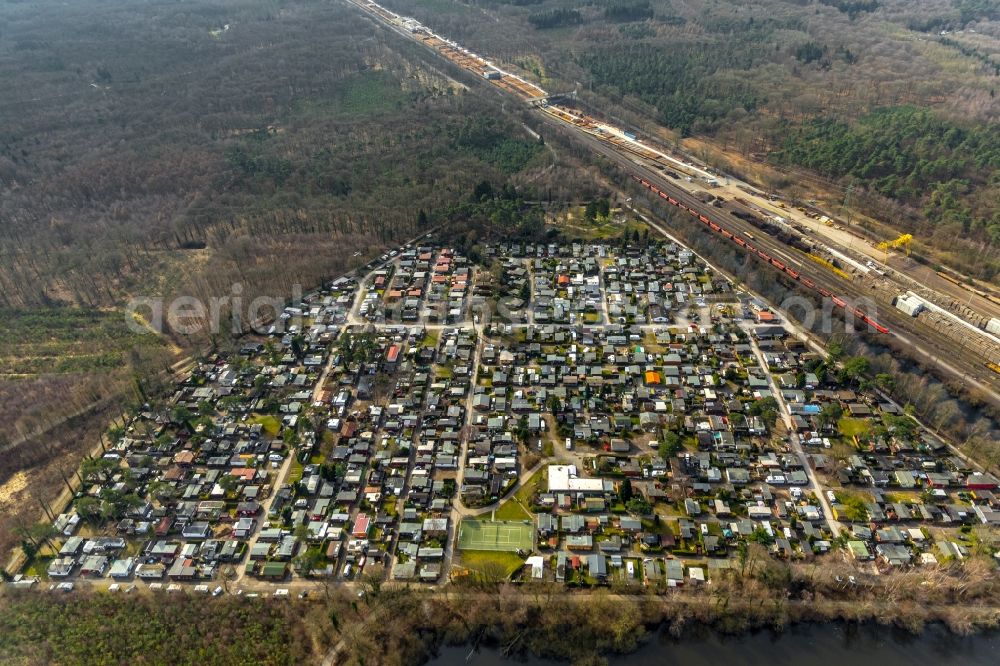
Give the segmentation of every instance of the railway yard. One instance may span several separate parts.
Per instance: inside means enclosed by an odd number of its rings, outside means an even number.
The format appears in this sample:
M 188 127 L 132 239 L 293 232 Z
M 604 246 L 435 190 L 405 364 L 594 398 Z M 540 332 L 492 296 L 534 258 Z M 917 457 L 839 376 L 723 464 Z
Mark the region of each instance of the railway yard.
M 818 209 L 792 206 L 743 182 L 660 148 L 631 131 L 603 121 L 575 107 L 572 96 L 551 95 L 525 79 L 433 32 L 430 28 L 365 0 L 350 1 L 400 34 L 421 43 L 492 86 L 529 104 L 548 125 L 568 133 L 617 165 L 648 194 L 693 215 L 722 240 L 732 242 L 792 282 L 825 299 L 862 322 L 875 335 L 894 336 L 920 363 L 934 365 L 943 376 L 963 382 L 981 393 L 989 401 L 1000 406 L 1000 373 L 996 372 L 1000 358 L 1000 298 L 949 273 L 929 269 L 900 254 L 889 255 Z M 902 295 L 922 305 L 905 313 L 895 307 Z
M 124 432 L 79 472 L 85 483 L 14 585 L 72 590 L 76 585 L 216 594 L 279 594 L 373 578 L 434 584 L 470 575 L 506 576 L 576 585 L 637 585 L 657 590 L 704 583 L 735 563 L 746 544 L 758 544 L 774 557 L 794 562 L 828 558 L 854 563 L 859 576 L 876 576 L 901 567 L 933 566 L 999 551 L 1000 498 L 997 479 L 962 458 L 895 404 L 864 388 L 850 371 L 825 359 L 787 329 L 781 315 L 675 242 L 657 240 L 634 246 L 600 243 L 490 245 L 480 266 L 426 238 L 384 255 L 357 274 L 339 278 L 286 309 L 272 333 L 198 363 L 166 403 L 131 416 Z

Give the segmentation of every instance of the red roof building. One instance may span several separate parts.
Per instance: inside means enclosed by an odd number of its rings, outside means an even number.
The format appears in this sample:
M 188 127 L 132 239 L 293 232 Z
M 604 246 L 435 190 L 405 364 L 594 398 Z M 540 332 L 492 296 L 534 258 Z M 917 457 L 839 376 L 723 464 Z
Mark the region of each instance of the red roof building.
M 368 536 L 370 530 L 371 524 L 370 518 L 368 517 L 366 513 L 360 513 L 357 517 L 354 524 L 352 532 L 353 537 L 358 538 L 364 538 Z
M 389 349 L 387 353 L 386 359 L 388 363 L 394 363 L 398 360 L 398 356 L 400 351 L 399 345 L 393 344 Z

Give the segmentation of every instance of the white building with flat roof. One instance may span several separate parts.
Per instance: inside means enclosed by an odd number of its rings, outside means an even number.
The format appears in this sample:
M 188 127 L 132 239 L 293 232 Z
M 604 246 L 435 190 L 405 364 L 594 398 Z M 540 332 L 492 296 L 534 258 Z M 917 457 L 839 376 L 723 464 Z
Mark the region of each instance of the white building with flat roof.
M 603 494 L 606 490 L 606 483 L 613 486 L 610 481 L 606 482 L 602 479 L 596 478 L 580 478 L 577 474 L 577 469 L 575 465 L 549 465 L 548 470 L 548 491 L 556 493 L 570 493 Z

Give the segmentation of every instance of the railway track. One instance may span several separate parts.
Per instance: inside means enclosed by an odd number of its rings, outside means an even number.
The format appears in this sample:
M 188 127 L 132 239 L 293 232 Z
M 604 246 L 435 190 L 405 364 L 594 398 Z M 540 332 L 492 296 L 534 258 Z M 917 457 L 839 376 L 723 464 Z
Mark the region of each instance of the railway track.
M 796 283 L 841 307 L 833 298 L 849 303 L 864 299 L 877 300 L 873 290 L 856 280 L 845 278 L 816 264 L 808 255 L 769 236 L 753 225 L 731 214 L 726 210 L 707 205 L 689 192 L 676 185 L 656 167 L 630 155 L 624 155 L 589 134 L 581 132 L 575 134 L 596 152 L 609 159 L 631 176 L 645 180 L 667 194 L 666 204 L 670 205 L 669 197 L 685 206 L 689 215 L 692 208 L 697 214 L 691 216 L 705 226 L 705 232 L 719 234 L 720 240 L 730 241 L 722 232 L 722 228 L 740 234 L 746 241 L 748 232 L 752 237 L 751 245 L 758 261 L 783 274 L 791 284 Z M 917 360 L 929 361 L 938 367 L 944 375 L 963 381 L 969 386 L 980 390 L 989 401 L 1000 407 L 1000 397 L 997 393 L 1000 375 L 990 370 L 980 357 L 961 353 L 951 341 L 932 331 L 886 302 L 880 302 L 875 323 L 887 330 L 883 333 L 874 328 L 876 339 L 882 335 L 894 338 L 914 350 Z M 703 216 L 720 228 L 718 232 L 701 220 Z M 779 258 L 780 268 L 769 261 L 775 257 Z M 759 249 L 769 256 L 767 260 L 760 256 Z M 651 195 L 660 200 L 665 198 L 650 191 Z M 798 277 L 788 273 L 789 266 Z
M 781 243 L 763 234 L 753 225 L 718 209 L 713 210 L 683 190 L 672 186 L 669 181 L 661 177 L 659 187 L 647 179 L 637 178 L 640 185 L 644 179 L 657 189 L 654 194 L 690 214 L 710 231 L 735 244 L 762 264 L 784 274 L 787 281 L 795 283 L 829 300 L 838 308 L 863 323 L 870 332 L 893 337 L 917 350 L 924 346 L 924 355 L 952 374 L 991 394 L 998 378 L 997 373 L 980 359 L 962 356 L 949 341 L 941 336 L 923 330 L 923 326 L 888 303 L 879 303 L 877 315 L 870 315 L 856 305 L 860 300 L 879 301 L 871 289 L 863 284 L 820 269 L 805 253 Z M 655 179 L 655 173 L 646 173 Z
M 677 194 L 669 194 L 639 175 L 631 174 L 633 179 L 662 199 L 697 218 L 699 222 L 739 247 L 749 256 L 755 256 L 803 286 L 816 292 L 824 298 L 829 300 L 840 309 L 857 317 L 875 331 L 882 334 L 889 334 L 888 328 L 878 323 L 877 319 L 854 304 L 850 304 L 843 298 L 808 276 L 804 263 L 793 256 L 794 248 L 787 252 L 777 248 L 771 248 L 767 251 L 753 244 L 760 243 L 752 233 L 741 232 L 731 220 L 718 222 L 693 206 L 688 199 Z
M 734 243 L 780 274 L 790 282 L 829 300 L 838 308 L 859 318 L 875 336 L 892 336 L 938 367 L 942 373 L 980 390 L 987 400 L 1000 407 L 1000 376 L 983 362 L 997 359 L 972 358 L 973 350 L 956 349 L 954 341 L 902 313 L 883 299 L 876 317 L 851 304 L 864 298 L 875 299 L 875 289 L 860 284 L 843 271 L 837 272 L 820 266 L 807 255 L 771 236 L 744 220 L 706 204 L 663 174 L 661 168 L 702 177 L 708 172 L 678 160 L 636 139 L 628 133 L 571 110 L 548 103 L 548 92 L 500 68 L 485 58 L 460 47 L 410 19 L 397 15 L 368 0 L 348 0 L 401 36 L 423 44 L 448 61 L 498 90 L 531 104 L 544 123 L 567 132 L 599 154 L 609 159 L 631 176 L 656 188 L 654 195 L 688 213 L 704 225 L 707 232 L 719 234 L 720 239 Z M 490 78 L 485 75 L 494 69 L 501 78 Z

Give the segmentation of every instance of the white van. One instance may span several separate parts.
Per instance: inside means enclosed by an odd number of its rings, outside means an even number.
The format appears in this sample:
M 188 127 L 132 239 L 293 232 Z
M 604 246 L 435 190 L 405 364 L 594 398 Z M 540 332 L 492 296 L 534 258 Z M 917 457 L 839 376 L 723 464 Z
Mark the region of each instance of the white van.
M 573 447 L 572 444 L 572 439 L 568 437 L 565 440 L 565 444 L 566 450 L 571 451 Z

